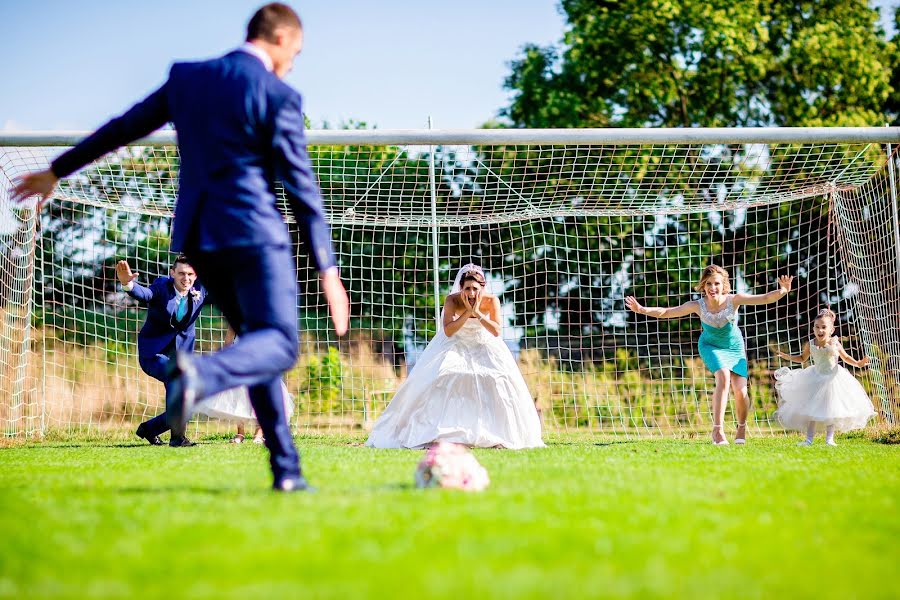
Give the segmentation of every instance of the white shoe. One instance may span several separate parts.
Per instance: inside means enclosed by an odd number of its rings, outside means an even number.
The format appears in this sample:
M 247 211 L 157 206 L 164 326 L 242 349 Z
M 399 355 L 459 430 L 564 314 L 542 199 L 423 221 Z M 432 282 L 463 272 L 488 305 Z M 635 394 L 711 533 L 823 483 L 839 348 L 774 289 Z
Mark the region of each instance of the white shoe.
M 724 431 L 723 434 L 723 438 L 720 442 L 715 440 L 715 434 L 716 430 L 723 430 L 723 426 L 713 426 L 712 442 L 714 445 L 719 446 L 729 445 L 728 440 L 724 438 Z
M 799 446 L 810 446 L 814 443 L 813 442 L 812 440 L 807 439 L 802 441 L 797 444 Z
M 826 440 L 826 445 L 835 447 L 838 445 L 833 441 L 835 440 Z

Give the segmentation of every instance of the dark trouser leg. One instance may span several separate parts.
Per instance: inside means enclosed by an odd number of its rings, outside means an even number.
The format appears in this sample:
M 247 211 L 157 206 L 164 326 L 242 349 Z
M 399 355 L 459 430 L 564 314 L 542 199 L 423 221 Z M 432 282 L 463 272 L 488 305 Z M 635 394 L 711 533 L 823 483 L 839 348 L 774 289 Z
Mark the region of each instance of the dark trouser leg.
M 299 458 L 292 439 L 290 428 L 285 411 L 281 378 L 279 377 L 266 384 L 260 384 L 249 388 L 249 396 L 259 424 L 263 432 L 265 443 L 270 452 L 270 463 L 276 482 L 286 477 L 300 476 Z
M 271 455 L 271 463 L 276 482 L 285 477 L 299 474 L 299 460 L 285 419 L 280 379 L 296 362 L 299 342 L 297 312 L 296 266 L 290 248 L 286 247 L 236 248 L 213 252 L 192 254 L 190 258 L 199 278 L 239 337 L 238 342 L 217 352 L 197 357 L 193 361 L 203 385 L 203 396 L 208 397 L 226 389 L 244 385 L 250 390 L 250 398 L 264 432 Z
M 143 371 L 148 375 L 164 383 L 171 355 L 167 353 L 163 353 L 150 357 L 140 357 L 139 363 Z M 143 423 L 144 430 L 148 436 L 157 436 L 162 434 L 169 430 L 165 409 L 162 413 L 148 420 Z

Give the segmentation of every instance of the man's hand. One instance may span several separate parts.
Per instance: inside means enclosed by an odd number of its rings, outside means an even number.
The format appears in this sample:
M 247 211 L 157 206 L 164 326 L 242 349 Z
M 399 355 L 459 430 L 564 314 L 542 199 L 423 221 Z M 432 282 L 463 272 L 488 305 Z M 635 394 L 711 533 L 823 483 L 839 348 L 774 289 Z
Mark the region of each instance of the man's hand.
M 342 336 L 347 332 L 349 325 L 349 299 L 347 293 L 336 269 L 331 269 L 321 275 L 321 282 L 322 290 L 328 303 L 335 331 L 338 336 Z
M 124 286 L 130 283 L 139 276 L 137 272 L 132 272 L 130 266 L 126 260 L 119 260 L 116 265 L 116 273 L 119 280 L 120 284 Z
M 17 178 L 16 183 L 12 191 L 12 200 L 15 202 L 21 202 L 34 195 L 39 195 L 40 199 L 37 204 L 36 210 L 39 210 L 43 204 L 52 194 L 56 186 L 58 179 L 50 169 L 44 171 L 33 173 Z

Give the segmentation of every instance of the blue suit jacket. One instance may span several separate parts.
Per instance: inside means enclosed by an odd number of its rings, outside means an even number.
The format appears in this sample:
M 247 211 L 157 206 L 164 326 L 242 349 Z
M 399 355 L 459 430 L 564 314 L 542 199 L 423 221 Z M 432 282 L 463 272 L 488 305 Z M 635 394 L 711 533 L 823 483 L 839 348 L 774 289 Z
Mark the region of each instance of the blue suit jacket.
M 192 352 L 195 344 L 195 322 L 203 305 L 207 302 L 208 296 L 206 289 L 197 282 L 188 294 L 188 311 L 180 321 L 176 320 L 177 296 L 172 277 L 159 277 L 147 288 L 136 283 L 128 294 L 147 306 L 147 314 L 146 319 L 138 335 L 138 353 L 141 358 L 148 358 L 170 350 L 168 346 L 174 342 L 176 350 Z
M 180 156 L 180 185 L 172 229 L 171 250 L 176 251 L 214 251 L 232 247 L 289 245 L 289 233 L 276 204 L 275 181 L 280 180 L 299 229 L 319 271 L 335 265 L 329 229 L 324 219 L 322 201 L 306 147 L 300 95 L 267 69 L 257 57 L 238 49 L 222 57 L 202 62 L 173 64 L 167 83 L 118 118 L 113 119 L 51 164 L 55 176 L 64 177 L 118 147 L 145 136 L 170 121 L 176 126 Z

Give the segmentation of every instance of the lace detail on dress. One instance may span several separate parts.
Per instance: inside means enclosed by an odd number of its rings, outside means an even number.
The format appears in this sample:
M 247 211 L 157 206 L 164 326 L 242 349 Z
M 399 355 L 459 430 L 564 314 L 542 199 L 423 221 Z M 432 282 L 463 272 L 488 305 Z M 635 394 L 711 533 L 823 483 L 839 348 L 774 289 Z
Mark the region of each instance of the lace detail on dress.
M 699 298 L 700 317 L 701 321 L 713 327 L 720 328 L 728 324 L 736 321 L 737 311 L 733 304 L 733 294 L 726 297 L 725 306 L 718 311 L 714 312 L 709 311 L 704 297 Z
M 816 369 L 820 371 L 825 372 L 833 370 L 838 363 L 839 351 L 840 343 L 837 337 L 832 337 L 826 345 L 821 347 L 815 344 L 815 339 L 809 339 L 810 354 Z

